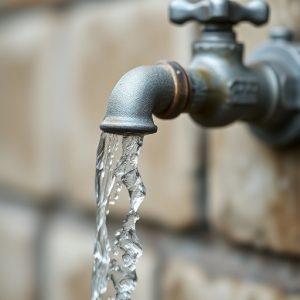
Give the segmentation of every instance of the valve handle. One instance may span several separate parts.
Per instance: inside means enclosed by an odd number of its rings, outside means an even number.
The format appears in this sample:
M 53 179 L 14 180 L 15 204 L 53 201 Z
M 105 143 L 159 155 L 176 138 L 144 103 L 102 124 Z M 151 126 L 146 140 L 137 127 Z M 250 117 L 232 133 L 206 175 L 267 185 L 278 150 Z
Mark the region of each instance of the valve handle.
M 170 5 L 170 18 L 173 23 L 180 24 L 193 20 L 205 24 L 211 23 L 215 24 L 222 23 L 236 24 L 243 21 L 247 21 L 257 26 L 267 23 L 269 16 L 269 6 L 265 0 L 251 0 L 247 5 L 242 5 L 233 1 L 229 0 L 173 0 Z

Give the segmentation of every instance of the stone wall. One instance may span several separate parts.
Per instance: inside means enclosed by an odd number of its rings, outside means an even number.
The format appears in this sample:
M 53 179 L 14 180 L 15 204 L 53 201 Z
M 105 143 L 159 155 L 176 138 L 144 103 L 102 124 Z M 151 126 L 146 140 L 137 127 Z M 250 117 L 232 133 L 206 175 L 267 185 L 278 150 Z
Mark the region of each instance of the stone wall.
M 0 220 L 0 300 L 76 300 L 89 298 L 92 256 L 95 222 L 94 176 L 95 154 L 100 132 L 98 126 L 105 112 L 106 100 L 112 88 L 123 73 L 140 64 L 152 64 L 161 59 L 173 59 L 186 66 L 190 59 L 190 46 L 196 31 L 192 25 L 176 27 L 169 24 L 167 18 L 168 0 L 54 1 L 15 0 L 1 2 L 0 7 Z M 147 197 L 142 206 L 139 230 L 145 249 L 138 271 L 140 281 L 134 299 L 179 300 L 199 299 L 234 300 L 300 300 L 299 219 L 299 153 L 297 149 L 283 153 L 272 150 L 253 139 L 242 124 L 207 134 L 192 122 L 187 115 L 172 121 L 155 120 L 159 128 L 158 134 L 146 137 L 141 159 L 141 170 L 147 189 Z M 300 5 L 299 1 L 271 0 L 273 15 L 271 24 L 283 24 L 297 28 Z M 248 51 L 267 37 L 268 27 L 259 29 L 244 25 L 239 28 L 239 39 L 246 41 Z M 121 202 L 112 213 L 112 226 L 117 226 L 128 205 Z

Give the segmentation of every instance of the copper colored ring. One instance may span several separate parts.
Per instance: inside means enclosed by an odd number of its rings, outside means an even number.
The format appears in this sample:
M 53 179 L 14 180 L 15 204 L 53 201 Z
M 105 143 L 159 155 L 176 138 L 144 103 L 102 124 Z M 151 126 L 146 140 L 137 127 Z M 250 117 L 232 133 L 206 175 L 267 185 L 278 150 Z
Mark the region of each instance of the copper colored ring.
M 172 76 L 174 83 L 174 97 L 172 102 L 169 106 L 165 111 L 159 113 L 155 113 L 156 116 L 162 119 L 171 119 L 175 118 L 185 111 L 188 104 L 189 94 L 189 82 L 188 77 L 183 67 L 181 67 L 178 63 L 171 61 L 163 61 L 158 63 L 163 66 Z

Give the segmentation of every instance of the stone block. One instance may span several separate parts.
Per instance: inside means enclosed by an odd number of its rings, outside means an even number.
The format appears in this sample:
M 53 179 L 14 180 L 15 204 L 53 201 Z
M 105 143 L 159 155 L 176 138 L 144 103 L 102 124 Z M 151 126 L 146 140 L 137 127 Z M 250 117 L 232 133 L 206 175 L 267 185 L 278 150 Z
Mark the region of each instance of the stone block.
M 53 187 L 52 173 L 53 163 L 53 154 L 52 125 L 55 121 L 52 111 L 52 105 L 47 84 L 49 72 L 49 48 L 51 48 L 51 38 L 53 33 L 54 21 L 51 15 L 45 11 L 33 12 L 29 11 L 1 19 L 0 38 L 0 97 L 1 101 L 0 120 L 0 137 L 1 141 L 0 150 L 0 185 L 32 193 L 45 198 L 50 194 Z
M 38 214 L 35 211 L 15 205 L 1 202 L 0 205 L 0 266 L 0 300 L 32 300 L 36 295 L 36 278 L 37 262 L 35 249 L 40 219 Z M 3 200 L 2 195 L 0 200 Z
M 274 256 L 273 257 L 260 253 L 231 247 L 219 241 L 202 239 L 198 242 L 194 241 L 175 239 L 167 247 L 165 253 L 165 258 L 161 273 L 162 278 L 161 283 L 162 295 L 162 299 L 167 300 L 190 300 L 194 299 L 229 300 L 298 300 L 300 299 L 299 283 L 300 283 L 299 263 L 291 261 Z
M 41 282 L 42 298 L 46 300 L 51 299 L 63 300 L 74 299 L 88 299 L 90 296 L 93 244 L 94 240 L 94 233 L 93 228 L 76 217 L 61 214 L 56 216 L 49 222 L 47 227 L 44 232 L 44 239 L 40 248 L 42 255 L 39 261 L 43 276 Z
M 193 299 L 204 300 L 208 299 L 213 300 L 279 300 L 300 300 L 300 295 L 288 295 L 283 292 L 281 292 L 275 287 L 266 286 L 258 283 L 242 282 L 238 279 L 234 278 L 213 278 L 209 276 L 194 265 L 186 265 L 185 263 L 175 262 L 168 268 L 166 275 L 164 284 L 165 284 L 163 296 L 163 300 L 191 300 Z
M 260 247 L 269 248 L 279 252 L 294 253 L 300 253 L 299 194 L 298 188 L 300 180 L 298 169 L 300 158 L 298 149 L 282 151 L 273 149 L 256 140 L 243 125 L 237 125 L 232 128 L 221 132 L 215 133 L 212 139 L 211 188 L 211 218 L 216 227 L 230 238 L 243 243 L 253 244 Z
M 5 9 L 10 9 L 27 8 L 33 6 L 44 4 L 51 4 L 63 2 L 65 0 L 2 0 L 0 4 L 0 9 L 4 10 Z

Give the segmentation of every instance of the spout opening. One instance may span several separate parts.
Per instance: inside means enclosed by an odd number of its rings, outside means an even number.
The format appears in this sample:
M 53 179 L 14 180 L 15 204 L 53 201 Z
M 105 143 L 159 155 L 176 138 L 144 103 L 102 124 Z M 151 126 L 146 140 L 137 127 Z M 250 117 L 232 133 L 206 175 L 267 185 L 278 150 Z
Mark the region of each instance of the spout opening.
M 111 117 L 107 116 L 109 117 L 105 117 L 104 121 L 100 124 L 100 129 L 105 132 L 110 133 L 122 135 L 144 135 L 153 134 L 157 132 L 157 127 L 153 122 L 153 121 L 137 119 L 132 118 L 120 117 Z

